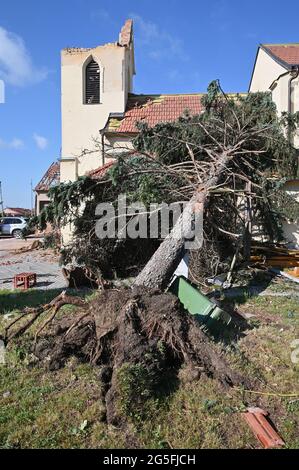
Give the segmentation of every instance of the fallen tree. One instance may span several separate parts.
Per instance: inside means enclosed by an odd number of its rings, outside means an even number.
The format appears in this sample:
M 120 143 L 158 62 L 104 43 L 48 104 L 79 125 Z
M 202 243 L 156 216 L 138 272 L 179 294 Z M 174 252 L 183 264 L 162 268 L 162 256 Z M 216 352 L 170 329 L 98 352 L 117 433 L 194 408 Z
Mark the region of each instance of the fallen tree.
M 203 218 L 209 192 L 212 187 L 216 186 L 232 156 L 229 151 L 223 151 L 215 165 L 214 173 L 206 182 L 201 184 L 185 208 L 182 214 L 170 233 L 156 251 L 134 282 L 135 285 L 146 286 L 152 288 L 158 288 L 162 289 L 166 287 L 170 279 L 183 256 L 184 250 L 184 244 L 197 236 L 193 232 L 193 222 L 195 217 Z
M 248 232 L 248 215 L 239 202 L 250 198 L 252 211 L 261 224 L 265 235 L 272 239 L 281 237 L 280 199 L 272 176 L 274 172 L 285 176 L 295 171 L 296 152 L 285 138 L 276 110 L 268 95 L 255 93 L 246 97 L 230 98 L 223 94 L 216 83 L 210 86 L 205 102 L 206 111 L 198 116 L 184 116 L 176 123 L 159 124 L 152 129 L 143 124 L 134 143 L 136 152 L 119 156 L 114 166 L 98 181 L 87 177 L 51 190 L 53 201 L 40 216 L 39 223 L 54 221 L 58 224 L 75 223 L 75 241 L 65 252 L 66 259 L 81 262 L 98 279 L 124 264 L 137 263 L 137 275 L 134 289 L 110 289 L 102 291 L 82 312 L 80 304 L 78 313 L 57 318 L 56 300 L 36 337 L 35 354 L 52 369 L 63 366 L 69 356 L 74 355 L 83 361 L 89 361 L 102 367 L 103 397 L 107 406 L 107 421 L 113 423 L 120 423 L 123 410 L 130 415 L 133 407 L 142 409 L 147 397 L 158 396 L 161 390 L 167 389 L 164 379 L 169 378 L 168 385 L 175 382 L 182 368 L 189 368 L 189 377 L 195 378 L 204 373 L 218 380 L 225 386 L 246 384 L 247 380 L 236 372 L 227 364 L 222 350 L 213 343 L 196 322 L 181 306 L 175 296 L 161 291 L 167 284 L 183 253 L 186 240 L 190 238 L 195 214 L 204 215 L 203 232 L 203 246 L 197 251 L 200 259 L 199 272 L 203 279 L 207 269 L 210 275 L 231 266 L 237 249 L 238 257 L 248 250 L 243 241 L 244 234 Z M 183 213 L 171 228 L 171 233 L 163 240 L 158 240 L 99 239 L 95 233 L 95 209 L 98 202 L 115 202 L 118 195 L 126 192 L 130 201 L 142 201 L 147 207 L 147 217 L 151 217 L 150 202 L 187 202 Z M 32 323 L 27 322 L 25 330 L 39 317 L 39 312 L 32 312 Z M 126 402 L 131 405 L 124 410 L 122 393 L 126 394 Z M 128 223 L 136 214 L 127 216 Z M 13 333 L 9 338 L 15 338 L 18 334 Z
M 56 370 L 64 366 L 71 356 L 76 356 L 78 360 L 100 366 L 100 376 L 102 388 L 102 398 L 107 410 L 107 422 L 113 424 L 121 424 L 125 418 L 130 417 L 137 412 L 141 415 L 145 412 L 147 400 L 151 398 L 161 399 L 175 388 L 182 370 L 184 370 L 185 380 L 197 380 L 203 373 L 221 382 L 224 389 L 235 385 L 249 387 L 250 381 L 231 368 L 225 359 L 224 352 L 213 344 L 192 317 L 184 311 L 177 298 L 170 294 L 143 288 L 117 290 L 113 289 L 105 290 L 88 304 L 81 299 L 68 296 L 64 293 L 55 298 L 50 304 L 25 312 L 25 316 L 32 315 L 24 324 L 21 317 L 11 323 L 6 330 L 6 344 L 23 334 L 46 312 L 46 317 L 37 329 L 31 352 L 51 370 Z M 56 316 L 61 306 L 69 303 L 78 306 L 78 310 L 74 313 Z
M 299 114 L 279 117 L 268 93 L 255 93 L 244 96 L 226 96 L 217 83 L 213 82 L 203 100 L 205 111 L 197 116 L 191 116 L 187 113 L 174 123 L 161 123 L 150 129 L 146 124 L 139 124 L 140 132 L 133 142 L 135 150 L 118 154 L 114 164 L 96 180 L 88 176 L 79 178 L 76 182 L 62 184 L 51 189 L 50 194 L 53 202 L 43 211 L 35 222 L 42 228 L 48 222 L 61 226 L 71 223 L 74 227 L 74 240 L 62 251 L 64 263 L 86 267 L 90 277 L 94 279 L 135 276 L 140 274 L 135 283 L 157 286 L 163 285 L 181 256 L 183 240 L 188 239 L 191 220 L 194 216 L 193 205 L 203 216 L 203 246 L 191 256 L 197 260 L 194 276 L 204 284 L 206 278 L 229 270 L 236 252 L 238 253 L 235 267 L 249 256 L 250 229 L 255 223 L 260 229 L 260 235 L 270 241 L 282 241 L 282 221 L 287 217 L 294 219 L 299 215 L 299 204 L 283 190 L 284 179 L 295 177 L 298 165 L 297 152 L 285 135 L 284 129 L 288 125 L 290 137 L 295 132 Z M 182 218 L 174 230 L 172 237 L 167 237 L 162 248 L 156 251 L 163 239 L 159 230 L 156 238 L 149 237 L 136 239 L 112 237 L 99 239 L 95 231 L 95 210 L 99 202 L 111 202 L 115 210 L 115 219 L 118 224 L 117 197 L 123 194 L 127 194 L 127 204 L 138 201 L 145 205 L 148 219 L 152 218 L 151 203 L 181 204 L 190 201 L 185 210 L 186 217 Z M 137 215 L 132 213 L 126 215 L 127 225 Z M 151 263 L 141 275 L 141 270 L 152 257 Z

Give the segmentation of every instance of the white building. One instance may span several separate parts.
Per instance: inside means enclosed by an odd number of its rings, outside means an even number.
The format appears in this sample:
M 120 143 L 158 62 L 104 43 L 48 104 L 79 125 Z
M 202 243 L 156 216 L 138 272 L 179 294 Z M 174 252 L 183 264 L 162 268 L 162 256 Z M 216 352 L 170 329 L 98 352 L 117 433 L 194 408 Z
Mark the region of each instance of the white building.
M 203 110 L 201 102 L 202 94 L 152 95 L 133 95 L 133 79 L 135 72 L 133 21 L 128 19 L 120 32 L 118 41 L 93 48 L 70 48 L 62 50 L 61 59 L 61 72 L 62 154 L 60 164 L 60 182 L 75 181 L 78 177 L 90 173 L 95 176 L 111 160 L 108 149 L 126 146 L 131 149 L 131 140 L 137 133 L 136 122 L 143 120 L 153 126 L 159 122 L 175 121 L 187 108 L 191 114 L 198 114 Z M 248 92 L 263 91 L 271 91 L 279 113 L 286 111 L 292 112 L 299 111 L 299 44 L 286 44 L 282 45 L 268 44 L 259 46 Z M 285 223 L 286 240 L 299 248 L 299 230 L 296 222 Z M 299 192 L 299 180 L 291 180 L 286 185 L 286 189 L 297 196 Z M 47 199 L 41 190 L 37 196 L 42 202 Z M 299 133 L 295 138 L 294 144 L 299 148 Z
M 258 49 L 249 88 L 249 92 L 268 91 L 272 92 L 272 98 L 277 107 L 278 113 L 287 112 L 294 113 L 299 111 L 299 43 L 291 44 L 261 44 Z M 284 224 L 284 231 L 286 240 L 294 247 L 299 248 L 299 238 L 298 221 L 289 221 Z M 289 193 L 294 195 L 299 202 L 299 179 L 295 179 L 287 182 L 285 188 Z M 293 142 L 294 146 L 299 149 L 299 134 L 297 131 Z

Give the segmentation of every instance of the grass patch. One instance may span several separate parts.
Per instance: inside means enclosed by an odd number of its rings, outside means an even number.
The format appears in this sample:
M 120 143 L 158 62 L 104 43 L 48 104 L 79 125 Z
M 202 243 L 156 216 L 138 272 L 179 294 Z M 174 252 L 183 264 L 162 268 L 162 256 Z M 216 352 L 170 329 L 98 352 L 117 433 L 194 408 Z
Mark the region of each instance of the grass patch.
M 299 299 L 297 298 L 285 297 L 260 296 L 253 298 L 249 299 L 246 305 L 247 310 L 249 308 L 254 311 L 260 311 L 262 316 L 264 311 L 265 314 L 269 314 L 276 315 L 278 319 L 289 321 L 287 320 L 291 320 L 291 323 L 299 325 Z
M 31 289 L 27 290 L 0 290 L 0 314 L 11 313 L 17 312 L 21 310 L 26 307 L 36 307 L 40 305 L 45 304 L 49 302 L 56 296 L 61 292 L 61 289 L 54 289 L 44 290 Z
M 36 307 L 48 303 L 61 293 L 65 289 L 54 289 L 42 290 L 36 289 L 22 290 L 18 289 L 14 290 L 0 290 L 0 314 L 16 312 L 16 313 L 20 311 L 26 307 Z M 87 289 L 78 290 L 72 289 L 68 289 L 67 291 L 70 295 L 83 297 L 90 298 L 94 295 L 94 291 Z
M 97 378 L 97 370 L 88 365 L 76 365 L 50 374 L 38 368 L 28 368 L 24 363 L 20 365 L 20 361 L 12 367 L 13 362 L 12 358 L 9 366 L 2 366 L 0 370 L 0 401 L 1 405 L 0 418 L 0 448 L 71 448 L 90 447 L 94 430 L 98 435 L 99 429 L 104 430 L 105 425 L 101 421 L 103 411 L 99 399 L 99 382 Z M 103 442 L 107 441 L 103 435 Z
M 48 372 L 43 368 L 32 365 L 29 350 L 33 332 L 27 335 L 7 353 L 7 364 L 0 367 L 0 448 L 197 448 L 245 448 L 260 447 L 240 414 L 247 406 L 260 406 L 269 412 L 272 419 L 288 448 L 299 448 L 299 397 L 279 396 L 299 392 L 299 365 L 291 362 L 291 342 L 299 338 L 299 305 L 297 299 L 277 297 L 249 297 L 237 307 L 240 311 L 254 315 L 250 320 L 253 327 L 247 330 L 245 335 L 227 347 L 227 358 L 232 367 L 256 379 L 260 390 L 270 395 L 258 395 L 240 390 L 231 389 L 224 392 L 216 381 L 203 376 L 197 381 L 181 383 L 175 392 L 151 403 L 150 399 L 143 410 L 138 400 L 136 405 L 134 391 L 146 394 L 148 384 L 143 370 L 131 369 L 121 371 L 119 378 L 123 412 L 130 416 L 130 423 L 125 433 L 120 429 L 109 427 L 103 422 L 104 410 L 100 401 L 99 370 L 71 359 L 64 369 L 54 372 Z M 1 313 L 18 312 L 26 305 L 35 306 L 50 300 L 57 294 L 50 291 L 9 292 L 0 291 Z M 61 314 L 68 313 L 68 309 L 62 309 Z

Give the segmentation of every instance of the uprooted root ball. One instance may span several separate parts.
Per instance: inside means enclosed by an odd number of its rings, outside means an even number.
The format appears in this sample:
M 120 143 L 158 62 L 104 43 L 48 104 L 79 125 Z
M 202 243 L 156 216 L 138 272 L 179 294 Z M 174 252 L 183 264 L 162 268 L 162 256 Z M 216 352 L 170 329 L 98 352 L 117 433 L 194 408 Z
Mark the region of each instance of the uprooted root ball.
M 62 367 L 70 356 L 75 356 L 82 361 L 88 361 L 101 366 L 101 377 L 103 393 L 107 411 L 107 422 L 117 424 L 121 415 L 132 415 L 132 412 L 142 417 L 143 406 L 149 398 L 158 397 L 163 393 L 169 393 L 178 379 L 178 373 L 182 366 L 186 367 L 192 378 L 204 373 L 219 380 L 225 387 L 242 383 L 242 378 L 230 368 L 214 345 L 200 328 L 198 324 L 181 306 L 177 298 L 168 293 L 140 288 L 134 290 L 124 289 L 113 289 L 104 291 L 91 301 L 87 309 L 63 316 L 51 324 L 36 341 L 35 354 L 38 358 L 46 362 L 51 371 Z

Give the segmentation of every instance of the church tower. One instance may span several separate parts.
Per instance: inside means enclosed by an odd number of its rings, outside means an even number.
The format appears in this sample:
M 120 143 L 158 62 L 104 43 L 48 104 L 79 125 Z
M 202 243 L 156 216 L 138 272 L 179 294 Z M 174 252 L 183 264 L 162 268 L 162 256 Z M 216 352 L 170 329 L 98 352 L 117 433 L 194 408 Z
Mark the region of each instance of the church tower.
M 74 181 L 80 176 L 87 172 L 100 167 L 103 163 L 101 148 L 101 130 L 105 127 L 110 113 L 124 113 L 127 104 L 128 94 L 132 92 L 133 78 L 135 73 L 133 27 L 133 20 L 127 20 L 120 33 L 118 42 L 87 49 L 77 48 L 68 48 L 63 50 L 61 54 L 61 78 L 62 134 L 62 152 L 60 169 L 61 173 L 61 181 Z

